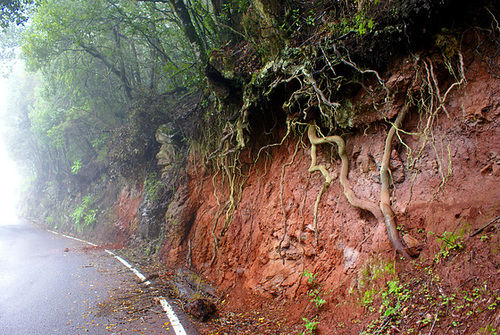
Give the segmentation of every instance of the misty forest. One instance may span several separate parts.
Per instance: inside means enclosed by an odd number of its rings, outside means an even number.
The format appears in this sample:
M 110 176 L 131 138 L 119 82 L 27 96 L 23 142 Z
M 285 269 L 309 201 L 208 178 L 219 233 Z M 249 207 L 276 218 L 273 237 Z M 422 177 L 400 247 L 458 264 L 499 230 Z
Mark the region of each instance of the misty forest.
M 126 257 L 148 274 L 162 294 L 173 298 L 201 334 L 497 334 L 500 329 L 500 118 L 500 2 L 496 0 L 17 0 L 2 0 L 1 39 L 2 74 L 10 84 L 2 118 L 2 137 L 22 179 L 18 215 L 35 226 L 91 241 Z M 137 301 L 131 313 L 138 317 L 146 308 Z

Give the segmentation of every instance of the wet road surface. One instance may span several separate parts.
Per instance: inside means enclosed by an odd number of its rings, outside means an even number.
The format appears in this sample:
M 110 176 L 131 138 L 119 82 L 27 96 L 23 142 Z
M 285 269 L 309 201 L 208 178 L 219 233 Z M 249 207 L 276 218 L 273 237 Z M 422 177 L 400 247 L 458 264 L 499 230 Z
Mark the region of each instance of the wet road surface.
M 13 225 L 0 225 L 0 335 L 61 334 L 175 334 L 167 317 L 160 305 L 154 288 L 138 283 L 138 279 L 113 257 L 102 250 L 98 250 L 80 242 L 68 239 L 34 227 L 25 222 Z M 186 332 L 190 335 L 196 333 L 193 328 Z

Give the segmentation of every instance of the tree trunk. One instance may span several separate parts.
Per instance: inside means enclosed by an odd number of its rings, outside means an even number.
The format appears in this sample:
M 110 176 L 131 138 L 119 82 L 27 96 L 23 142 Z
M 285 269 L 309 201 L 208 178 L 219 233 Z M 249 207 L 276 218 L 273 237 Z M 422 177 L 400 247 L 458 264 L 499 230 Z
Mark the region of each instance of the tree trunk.
M 185 4 L 182 0 L 170 0 L 170 3 L 173 9 L 180 21 L 182 28 L 192 47 L 194 51 L 196 57 L 199 61 L 203 67 L 208 61 L 208 57 L 206 49 L 204 44 L 202 40 L 198 34 L 190 17 L 188 9 Z

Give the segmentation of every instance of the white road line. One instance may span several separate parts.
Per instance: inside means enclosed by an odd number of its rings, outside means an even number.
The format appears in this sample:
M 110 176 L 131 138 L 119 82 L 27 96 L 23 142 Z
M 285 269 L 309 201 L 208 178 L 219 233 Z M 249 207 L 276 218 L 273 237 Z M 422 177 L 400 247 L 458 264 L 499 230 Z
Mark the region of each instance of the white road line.
M 146 281 L 146 277 L 141 273 L 130 265 L 127 261 L 122 258 L 114 253 L 106 249 L 105 248 L 105 252 L 106 252 L 115 258 L 119 261 L 125 266 L 129 269 L 142 281 L 147 285 L 150 285 L 151 283 L 150 281 Z
M 63 234 L 55 231 L 49 230 L 48 231 L 54 234 L 63 236 L 64 237 L 78 241 L 84 243 L 88 244 L 92 246 L 96 247 L 97 245 L 87 241 L 82 240 L 78 238 Z
M 171 305 L 167 301 L 164 297 L 160 296 L 159 298 L 161 306 L 166 313 L 170 321 L 170 323 L 176 335 L 187 335 L 185 330 Z M 150 281 L 146 281 L 146 277 L 136 269 L 133 267 L 125 260 L 111 251 L 104 248 L 104 251 L 122 263 L 126 267 L 132 271 L 141 281 L 145 281 L 144 283 L 149 286 L 151 283 Z M 96 247 L 97 245 L 90 242 L 54 231 L 48 230 L 50 232 L 54 234 L 58 235 L 84 243 L 88 244 L 92 246 Z
M 177 335 L 187 335 L 182 325 L 170 304 L 167 302 L 165 298 L 161 297 L 160 298 L 160 302 L 169 319 L 174 330 L 176 334 Z

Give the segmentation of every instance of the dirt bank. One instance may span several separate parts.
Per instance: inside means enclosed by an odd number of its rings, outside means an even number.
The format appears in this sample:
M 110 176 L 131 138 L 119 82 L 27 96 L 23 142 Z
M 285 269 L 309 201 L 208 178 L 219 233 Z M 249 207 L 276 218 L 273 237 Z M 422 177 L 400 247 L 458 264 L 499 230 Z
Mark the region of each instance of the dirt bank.
M 281 145 L 271 146 L 259 154 L 259 159 L 255 162 L 256 152 L 249 148 L 240 157 L 242 177 L 231 193 L 230 180 L 205 168 L 192 155 L 189 170 L 189 182 L 170 213 L 187 222 L 180 239 L 164 246 L 162 257 L 171 266 L 186 264 L 204 276 L 224 294 L 224 303 L 219 302 L 220 317 L 201 327 L 208 333 L 225 328 L 227 333 L 293 333 L 304 330 L 305 320 L 317 320 L 319 334 L 352 334 L 366 328 L 372 322 L 386 331 L 389 323 L 382 328 L 384 319 L 377 325 L 378 311 L 384 316 L 384 295 L 391 280 L 414 294 L 407 303 L 398 305 L 399 323 L 391 325 L 405 330 L 430 328 L 435 314 L 442 320 L 433 326 L 435 333 L 446 333 L 448 326 L 461 331 L 476 331 L 487 326 L 498 327 L 498 310 L 491 308 L 495 316 L 478 313 L 436 311 L 437 302 L 427 303 L 427 313 L 421 312 L 416 287 L 406 287 L 416 278 L 437 282 L 429 291 L 440 299 L 482 286 L 498 291 L 499 242 L 497 229 L 469 237 L 471 233 L 500 214 L 500 163 L 499 100 L 500 82 L 492 69 L 491 59 L 471 48 L 462 55 L 464 78 L 452 77 L 433 54 L 424 54 L 397 60 L 385 75 L 387 86 L 394 89 L 419 90 L 411 79 L 421 74 L 424 68 L 434 66 L 438 96 L 435 101 L 444 103 L 433 116 L 420 113 L 416 107 L 412 108 L 394 142 L 391 156 L 392 186 L 392 205 L 400 232 L 418 255 L 412 262 L 397 258 L 384 228 L 372 214 L 349 205 L 339 181 L 340 160 L 333 145 L 320 145 L 318 152 L 318 164 L 324 164 L 333 179 L 318 206 L 318 239 L 316 243 L 313 217 L 315 201 L 324 181 L 321 173 L 308 173 L 311 161 L 309 140 L 303 132 L 287 138 Z M 349 179 L 357 196 L 378 203 L 381 185 L 379 171 L 389 125 L 380 114 L 364 125 L 341 134 L 346 143 L 349 162 Z M 230 197 L 237 197 L 237 206 L 233 213 L 228 212 Z M 404 95 L 393 106 L 393 116 L 404 104 Z M 279 124 L 283 136 L 286 127 Z M 226 215 L 232 215 L 232 220 L 225 221 Z M 429 132 L 424 132 L 431 121 Z M 326 301 L 315 306 L 315 301 Z M 399 301 L 392 299 L 388 305 Z M 401 314 L 403 304 L 406 314 Z

